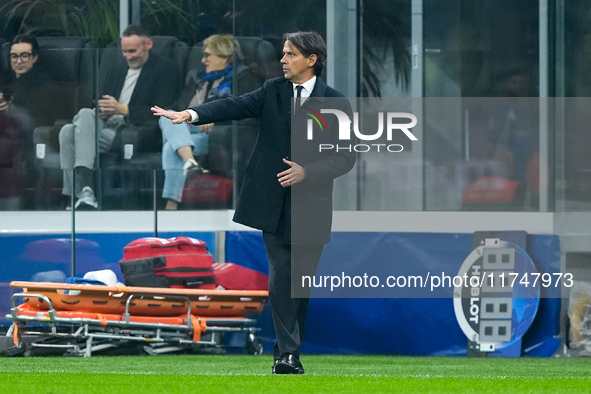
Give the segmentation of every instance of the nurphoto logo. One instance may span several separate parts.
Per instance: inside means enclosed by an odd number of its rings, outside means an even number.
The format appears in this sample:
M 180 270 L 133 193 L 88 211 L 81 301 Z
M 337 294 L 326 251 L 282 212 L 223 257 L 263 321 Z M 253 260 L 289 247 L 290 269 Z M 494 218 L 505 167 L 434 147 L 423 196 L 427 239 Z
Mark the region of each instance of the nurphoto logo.
M 351 142 L 353 138 L 353 133 L 356 141 L 376 141 L 382 138 L 385 132 L 387 141 L 392 141 L 393 137 L 396 132 L 401 132 L 411 141 L 418 141 L 417 137 L 409 130 L 418 124 L 416 116 L 411 113 L 401 112 L 377 112 L 378 122 L 377 131 L 370 134 L 360 132 L 359 119 L 359 113 L 354 111 L 352 120 L 346 113 L 340 110 L 332 109 L 322 109 L 318 112 L 310 108 L 305 107 L 306 113 L 310 118 L 307 122 L 307 140 L 314 140 L 314 129 L 318 129 L 322 132 L 329 131 L 327 123 L 322 114 L 331 114 L 337 117 L 338 125 L 338 137 L 339 141 L 347 141 Z M 401 144 L 391 143 L 377 143 L 336 144 L 319 144 L 319 151 L 345 151 L 364 152 L 375 151 L 402 152 L 404 148 Z M 405 119 L 409 122 L 400 122 Z M 314 127 L 315 123 L 319 127 Z

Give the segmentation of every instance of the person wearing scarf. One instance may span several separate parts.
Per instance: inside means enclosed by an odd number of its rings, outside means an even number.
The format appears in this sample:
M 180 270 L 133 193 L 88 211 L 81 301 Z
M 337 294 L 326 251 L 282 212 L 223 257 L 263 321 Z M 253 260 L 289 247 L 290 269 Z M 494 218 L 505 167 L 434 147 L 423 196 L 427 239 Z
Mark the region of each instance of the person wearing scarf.
M 179 100 L 179 105 L 183 107 L 192 106 L 205 102 L 221 99 L 232 95 L 232 82 L 234 78 L 234 71 L 238 77 L 246 73 L 248 67 L 239 62 L 243 57 L 239 44 L 231 35 L 222 35 L 216 34 L 205 39 L 203 43 L 203 55 L 201 62 L 205 65 L 205 69 L 189 71 L 186 80 L 186 86 Z M 178 204 L 182 201 L 182 193 L 188 171 L 202 169 L 194 157 L 205 154 L 208 150 L 208 133 L 214 124 L 196 126 L 188 123 L 174 124 L 168 119 L 161 117 L 159 121 L 163 136 L 162 164 L 165 175 L 162 197 L 167 200 L 165 209 L 174 210 L 178 208 Z M 237 61 L 234 65 L 234 53 L 237 57 Z

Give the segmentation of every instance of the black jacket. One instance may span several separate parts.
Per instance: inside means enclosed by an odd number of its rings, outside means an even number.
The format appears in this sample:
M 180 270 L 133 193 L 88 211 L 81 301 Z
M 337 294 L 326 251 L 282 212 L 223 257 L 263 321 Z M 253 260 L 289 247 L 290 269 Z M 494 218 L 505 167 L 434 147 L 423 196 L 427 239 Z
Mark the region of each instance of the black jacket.
M 178 68 L 172 60 L 151 53 L 143 66 L 130 100 L 128 107 L 129 111 L 128 118 L 130 123 L 137 125 L 158 124 L 150 109 L 154 104 L 166 108 L 172 107 L 179 93 L 179 73 Z M 120 60 L 112 64 L 102 75 L 99 87 L 100 96 L 109 95 L 119 99 L 128 69 Z
M 313 141 L 305 140 L 307 111 L 300 108 L 292 119 L 291 112 L 293 92 L 292 83 L 282 77 L 265 81 L 263 86 L 253 92 L 236 97 L 206 103 L 192 108 L 199 114 L 199 124 L 255 117 L 260 117 L 260 132 L 246 172 L 234 218 L 236 222 L 282 236 L 286 242 L 300 244 L 324 244 L 329 242 L 332 220 L 332 200 L 333 180 L 351 170 L 355 162 L 355 154 L 346 150 L 319 152 L 318 143 L 338 144 L 338 127 L 335 116 L 326 115 L 328 130 L 324 133 L 316 133 Z M 351 110 L 348 102 L 341 93 L 330 87 L 319 78 L 310 97 L 303 106 L 318 111 L 327 103 L 334 106 L 334 100 L 329 102 L 326 98 L 339 98 L 341 109 L 350 115 Z M 307 177 L 304 181 L 289 188 L 283 188 L 278 181 L 277 174 L 289 167 L 282 161 L 285 157 L 305 167 Z M 292 121 L 295 129 L 292 147 Z
M 20 111 L 24 111 L 29 117 L 31 121 L 31 129 L 36 126 L 52 124 L 55 119 L 54 115 L 55 111 L 51 103 L 51 98 L 54 97 L 56 86 L 52 77 L 38 66 L 34 66 L 30 71 L 17 78 L 11 70 L 5 77 L 0 85 L 0 91 L 2 91 L 6 100 L 9 101 L 11 106 Z

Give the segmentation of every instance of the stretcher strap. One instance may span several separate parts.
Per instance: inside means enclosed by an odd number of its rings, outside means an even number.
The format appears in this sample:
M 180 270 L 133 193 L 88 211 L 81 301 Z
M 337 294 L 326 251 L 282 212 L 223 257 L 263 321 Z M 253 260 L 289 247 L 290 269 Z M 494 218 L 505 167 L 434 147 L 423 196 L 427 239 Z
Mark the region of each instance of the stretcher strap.
M 100 319 L 100 325 L 102 326 L 106 326 L 108 325 L 108 321 L 106 317 L 102 314 L 101 313 L 97 313 L 96 316 L 99 321 Z
M 206 331 L 207 324 L 206 323 L 206 319 L 201 318 L 201 322 L 196 316 L 192 315 L 191 314 L 191 319 L 193 331 L 193 342 L 197 342 L 201 340 L 201 334 Z
M 14 324 L 13 337 L 13 341 L 14 345 L 18 345 L 19 343 L 19 336 L 18 332 L 19 330 L 19 326 L 18 324 Z

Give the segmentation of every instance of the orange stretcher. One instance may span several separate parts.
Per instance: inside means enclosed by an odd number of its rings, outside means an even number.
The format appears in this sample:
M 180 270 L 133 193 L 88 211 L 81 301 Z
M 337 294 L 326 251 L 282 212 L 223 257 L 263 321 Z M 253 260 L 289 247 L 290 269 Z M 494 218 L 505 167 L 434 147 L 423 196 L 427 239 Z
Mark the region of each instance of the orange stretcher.
M 199 316 L 245 316 L 259 314 L 264 308 L 268 295 L 267 291 L 210 290 L 190 289 L 178 289 L 143 287 L 64 284 L 60 283 L 14 281 L 10 283 L 11 287 L 23 288 L 23 292 L 30 293 L 42 294 L 49 298 L 54 309 L 68 311 L 90 311 L 100 313 L 123 313 L 128 303 L 129 313 L 136 315 L 157 316 L 173 316 L 187 308 L 186 300 L 190 301 L 192 313 Z M 25 298 L 25 302 L 32 307 L 42 310 L 48 310 L 48 305 L 42 298 L 29 296 Z M 141 298 L 148 293 L 151 297 Z
M 86 285 L 42 282 L 26 282 L 14 281 L 10 285 L 24 290 L 11 296 L 11 313 L 5 317 L 13 322 L 6 336 L 12 336 L 14 346 L 6 355 L 31 355 L 38 349 L 66 351 L 66 355 L 91 357 L 93 351 L 134 347 L 146 353 L 153 354 L 178 351 L 200 351 L 206 348 L 228 348 L 224 343 L 224 336 L 229 333 L 246 334 L 243 348 L 252 354 L 262 354 L 262 344 L 254 335 L 258 330 L 254 325 L 256 321 L 246 316 L 262 313 L 268 297 L 268 291 L 245 291 L 155 288 L 142 287 Z

